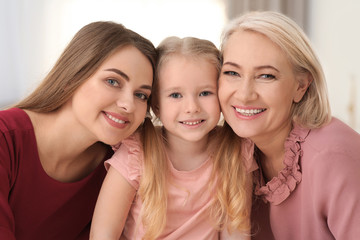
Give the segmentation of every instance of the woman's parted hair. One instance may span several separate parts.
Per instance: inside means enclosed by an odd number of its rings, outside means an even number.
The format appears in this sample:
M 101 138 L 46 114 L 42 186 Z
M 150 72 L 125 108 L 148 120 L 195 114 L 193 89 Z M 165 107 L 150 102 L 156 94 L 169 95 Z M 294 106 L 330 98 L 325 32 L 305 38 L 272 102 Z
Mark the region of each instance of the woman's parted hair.
M 147 57 L 153 68 L 155 74 L 156 53 L 155 48 L 151 42 L 142 36 L 118 23 L 103 21 L 99 21 L 88 24 L 78 31 L 63 52 L 51 70 L 40 85 L 27 97 L 14 106 L 19 108 L 32 110 L 32 111 L 45 113 L 55 111 L 68 101 L 79 86 L 91 76 L 108 57 L 120 48 L 130 45 L 135 47 Z
M 300 27 L 292 20 L 288 17 L 278 12 L 266 11 L 262 12 L 250 12 L 232 20 L 226 27 L 223 32 L 221 40 L 221 51 L 223 52 L 228 40 L 234 32 L 245 31 L 250 31 L 260 33 L 267 37 L 282 49 L 287 56 L 294 69 L 295 73 L 309 73 L 313 79 L 307 91 L 300 102 L 293 104 L 292 113 L 292 119 L 297 123 L 304 127 L 311 128 L 315 128 L 320 127 L 329 122 L 331 118 L 330 106 L 328 99 L 326 83 L 323 71 L 319 61 L 306 35 Z

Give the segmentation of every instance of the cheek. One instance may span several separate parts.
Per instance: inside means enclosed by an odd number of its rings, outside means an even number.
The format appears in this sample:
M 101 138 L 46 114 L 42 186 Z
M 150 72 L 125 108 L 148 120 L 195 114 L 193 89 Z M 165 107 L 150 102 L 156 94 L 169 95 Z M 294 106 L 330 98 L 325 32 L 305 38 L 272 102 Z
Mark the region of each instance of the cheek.
M 213 113 L 217 113 L 216 114 L 218 113 L 220 116 L 220 105 L 219 100 L 216 96 L 212 102 L 211 100 L 210 107 L 211 105 L 210 109 L 212 109 Z
M 145 118 L 147 109 L 147 104 L 139 103 L 141 104 L 138 104 L 135 111 L 136 111 L 137 120 L 138 119 L 142 120 L 141 121 Z
M 287 93 L 284 90 L 283 94 L 279 94 L 280 93 L 277 91 L 267 91 L 265 97 L 263 94 L 264 98 L 268 99 L 267 104 L 268 102 L 269 106 L 275 110 L 279 116 L 282 115 L 286 115 L 286 116 L 290 114 L 290 110 L 293 103 L 293 100 L 291 95 L 288 90 Z M 275 93 L 279 93 L 277 94 L 273 94 Z
M 226 87 L 224 82 L 223 81 L 219 81 L 218 96 L 220 103 L 225 99 L 227 91 L 226 92 Z
M 179 109 L 179 108 L 176 103 L 176 102 L 169 100 L 169 98 L 160 98 L 158 107 L 159 105 L 158 111 L 159 109 L 159 115 L 163 116 L 164 115 L 170 115 L 175 109 Z
M 219 83 L 218 92 L 219 98 L 224 99 L 228 98 L 234 91 L 236 91 L 239 86 L 238 85 L 236 81 L 232 81 L 225 76 L 225 78 L 223 75 L 223 77 L 219 79 Z
M 227 111 L 226 107 L 229 102 L 231 93 L 230 92 L 225 84 L 221 84 L 219 87 L 218 94 L 218 99 L 220 107 L 222 112 Z

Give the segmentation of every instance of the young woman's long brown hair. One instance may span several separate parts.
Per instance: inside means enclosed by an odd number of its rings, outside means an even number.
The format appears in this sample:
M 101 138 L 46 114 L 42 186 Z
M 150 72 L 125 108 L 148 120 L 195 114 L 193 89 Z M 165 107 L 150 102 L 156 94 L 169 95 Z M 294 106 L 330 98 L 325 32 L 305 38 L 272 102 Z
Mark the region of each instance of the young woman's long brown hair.
M 151 42 L 138 34 L 120 24 L 112 22 L 104 22 L 100 21 L 91 23 L 81 28 L 68 45 L 54 66 L 37 89 L 36 89 L 27 97 L 12 107 L 21 108 L 43 113 L 55 111 L 71 98 L 76 89 L 93 74 L 103 62 L 107 58 L 118 49 L 128 45 L 134 46 L 148 58 L 152 65 L 155 73 L 156 53 L 155 48 Z

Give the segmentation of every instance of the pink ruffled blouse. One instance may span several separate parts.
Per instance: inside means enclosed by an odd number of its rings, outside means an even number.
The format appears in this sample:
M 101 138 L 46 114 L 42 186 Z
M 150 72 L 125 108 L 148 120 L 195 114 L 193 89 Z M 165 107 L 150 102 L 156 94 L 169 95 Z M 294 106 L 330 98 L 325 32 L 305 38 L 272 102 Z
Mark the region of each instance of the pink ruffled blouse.
M 300 240 L 328 240 L 332 239 L 343 240 L 359 239 L 360 233 L 360 135 L 335 117 L 329 124 L 319 129 L 305 129 L 295 125 L 285 143 L 285 155 L 284 162 L 285 166 L 278 176 L 265 184 L 260 168 L 255 174 L 256 183 L 252 214 L 253 230 L 253 239 Z
M 298 183 L 300 183 L 302 176 L 299 163 L 300 159 L 303 154 L 303 150 L 301 148 L 301 143 L 305 141 L 305 137 L 306 138 L 310 131 L 309 129 L 303 129 L 296 125 L 286 140 L 285 145 L 284 169 L 279 173 L 278 177 L 273 178 L 273 179 L 264 185 L 264 179 L 260 170 L 256 172 L 258 181 L 255 190 L 255 195 L 262 196 L 265 202 L 269 202 L 275 205 L 278 205 L 284 201 L 296 187 Z M 259 173 L 261 175 L 259 178 Z

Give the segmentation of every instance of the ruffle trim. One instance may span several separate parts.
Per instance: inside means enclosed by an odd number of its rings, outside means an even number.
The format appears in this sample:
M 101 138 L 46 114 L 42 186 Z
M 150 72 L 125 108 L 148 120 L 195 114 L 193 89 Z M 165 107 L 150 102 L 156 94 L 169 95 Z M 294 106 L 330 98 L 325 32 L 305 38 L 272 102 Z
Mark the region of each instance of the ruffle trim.
M 255 179 L 258 179 L 255 189 L 255 194 L 262 197 L 265 202 L 269 202 L 275 205 L 278 205 L 288 198 L 290 194 L 296 187 L 301 181 L 302 177 L 301 169 L 299 163 L 300 159 L 303 154 L 301 147 L 301 143 L 304 142 L 310 131 L 309 129 L 305 129 L 295 124 L 293 129 L 286 140 L 284 146 L 285 147 L 284 168 L 277 177 L 275 177 L 265 185 L 261 170 L 256 172 Z
M 139 133 L 135 133 L 123 140 L 119 144 L 111 146 L 115 152 L 113 156 L 109 160 L 105 161 L 105 166 L 107 170 L 111 165 L 125 176 L 135 189 L 138 189 L 139 182 L 142 169 L 143 159 L 143 152 Z

